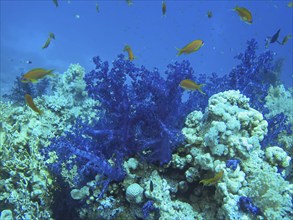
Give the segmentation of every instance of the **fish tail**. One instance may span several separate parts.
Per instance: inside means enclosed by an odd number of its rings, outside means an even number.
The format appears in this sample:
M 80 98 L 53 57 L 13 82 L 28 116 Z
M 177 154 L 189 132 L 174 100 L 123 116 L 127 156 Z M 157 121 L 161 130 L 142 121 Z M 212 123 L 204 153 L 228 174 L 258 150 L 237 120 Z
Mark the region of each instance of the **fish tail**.
M 178 51 L 177 56 L 180 56 L 182 53 L 181 49 L 180 49 L 176 47 L 174 48 Z
M 47 75 L 49 75 L 55 77 L 58 75 L 51 73 L 56 70 L 54 69 L 50 69 L 52 70 L 48 70 Z
M 29 83 L 30 81 L 26 79 L 21 79 L 21 82 L 24 83 Z
M 200 84 L 198 90 L 199 92 L 205 95 L 206 95 L 202 90 L 202 88 L 200 88 L 206 84 Z

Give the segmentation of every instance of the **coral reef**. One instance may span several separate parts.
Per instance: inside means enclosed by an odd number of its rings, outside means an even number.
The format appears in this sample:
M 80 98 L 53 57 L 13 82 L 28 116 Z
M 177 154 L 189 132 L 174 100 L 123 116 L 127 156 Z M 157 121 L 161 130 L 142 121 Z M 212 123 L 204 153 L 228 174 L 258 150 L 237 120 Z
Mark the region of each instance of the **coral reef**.
M 1 214 L 0 219 L 59 219 L 63 217 L 70 219 L 172 219 L 293 219 L 292 202 L 293 186 L 290 182 L 292 166 L 292 140 L 290 136 L 292 129 L 292 93 L 280 85 L 276 76 L 277 67 L 273 62 L 273 53 L 269 51 L 256 55 L 257 44 L 255 40 L 250 40 L 246 51 L 235 57 L 241 61 L 229 74 L 219 77 L 215 74 L 211 76 L 195 75 L 188 61 L 168 65 L 164 74 L 159 73 L 157 69 L 150 71 L 143 66 L 138 67 L 120 55 L 113 61 L 111 69 L 108 62 L 102 62 L 99 57 L 94 57 L 95 69 L 86 74 L 81 66 L 72 64 L 66 72 L 50 79 L 50 93 L 34 96 L 35 103 L 44 113 L 40 116 L 24 105 L 20 104 L 22 94 L 12 102 L 0 102 L 0 139 L 1 173 L 0 188 L 2 193 L 0 197 Z M 192 79 L 199 83 L 207 84 L 202 88 L 207 95 L 203 95 L 197 92 L 188 93 L 178 86 L 182 79 Z M 19 91 L 26 91 L 23 84 L 17 84 L 13 90 L 15 95 Z
M 216 186 L 215 199 L 221 206 L 217 214 L 218 218 L 240 219 L 249 214 L 240 212 L 237 208 L 237 203 L 244 210 L 250 212 L 255 215 L 261 215 L 265 218 L 270 219 L 289 219 L 293 216 L 291 200 L 293 185 L 282 178 L 278 171 L 277 167 L 280 163 L 287 166 L 291 158 L 283 151 L 273 150 L 274 153 L 268 148 L 267 152 L 269 164 L 263 159 L 265 153 L 261 148 L 260 142 L 262 141 L 267 131 L 267 122 L 263 119 L 263 115 L 249 106 L 248 99 L 237 91 L 227 91 L 212 96 L 209 100 L 209 106 L 204 114 L 196 111 L 191 113 L 186 120 L 186 126 L 182 131 L 185 135 L 189 144 L 187 145 L 185 150 L 187 155 L 192 155 L 193 157 L 191 168 L 185 169 L 186 179 L 190 181 L 188 171 L 192 168 L 197 170 L 192 172 L 193 182 L 199 180 L 202 172 L 205 170 L 209 172 L 217 172 L 224 170 L 223 178 Z M 241 162 L 235 168 L 237 169 L 228 168 L 225 161 L 231 158 L 237 159 Z M 255 204 L 258 208 L 252 205 L 251 200 Z M 273 159 L 275 154 L 278 159 Z M 279 195 L 279 197 L 273 197 L 273 195 Z
M 0 204 L 2 211 L 0 216 L 12 216 L 13 219 L 50 219 L 52 216 L 53 193 L 56 186 L 55 178 L 50 175 L 47 168 L 48 164 L 55 162 L 59 157 L 52 151 L 46 160 L 39 152 L 50 144 L 50 140 L 57 135 L 61 135 L 65 131 L 70 129 L 69 125 L 75 121 L 77 117 L 90 121 L 96 116 L 94 107 L 99 103 L 87 97 L 87 93 L 82 88 L 78 91 L 78 85 L 82 85 L 84 70 L 78 65 L 72 65 L 67 72 L 50 82 L 54 85 L 54 95 L 52 96 L 39 94 L 35 101 L 44 113 L 40 116 L 23 104 L 18 106 L 10 102 L 0 102 L 0 118 L 1 124 L 0 135 L 1 145 L 0 149 L 1 163 L 0 168 L 1 178 L 0 185 L 1 191 Z M 66 97 L 66 103 L 63 102 L 63 97 Z M 63 106 L 56 110 L 56 106 Z M 73 86 L 77 85 L 77 91 Z M 53 102 L 55 107 L 51 107 Z
M 87 192 L 81 199 L 84 204 L 79 210 L 80 217 L 84 219 L 133 219 L 137 218 L 148 219 L 225 219 L 251 219 L 255 218 L 262 219 L 289 219 L 293 217 L 291 199 L 293 192 L 293 185 L 286 181 L 278 171 L 278 166 L 288 166 L 291 159 L 283 149 L 277 147 L 262 149 L 260 143 L 266 134 L 268 125 L 261 113 L 250 107 L 248 98 L 243 95 L 238 91 L 231 90 L 213 95 L 209 100 L 209 104 L 204 113 L 197 111 L 191 112 L 186 119 L 186 126 L 182 131 L 188 142 L 184 147 L 179 148 L 173 153 L 171 162 L 161 168 L 147 165 L 146 161 L 129 158 L 124 164 L 125 175 L 122 185 L 112 182 L 108 182 L 108 189 L 101 198 L 101 193 L 104 189 L 100 186 L 101 178 L 98 174 L 95 179 L 86 183 Z M 214 176 L 219 176 L 216 181 L 212 181 L 204 187 L 200 184 L 204 179 L 208 180 Z M 105 201 L 109 201 L 108 207 L 112 212 L 99 212 Z

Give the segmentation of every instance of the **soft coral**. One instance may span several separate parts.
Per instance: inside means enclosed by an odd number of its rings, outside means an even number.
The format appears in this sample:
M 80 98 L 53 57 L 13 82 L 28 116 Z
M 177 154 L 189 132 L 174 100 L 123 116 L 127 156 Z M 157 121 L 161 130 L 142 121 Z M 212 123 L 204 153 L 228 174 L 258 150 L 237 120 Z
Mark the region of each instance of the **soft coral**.
M 162 164 L 168 162 L 171 158 L 171 152 L 179 143 L 183 141 L 180 131 L 183 120 L 186 114 L 193 109 L 183 104 L 182 99 L 183 90 L 178 86 L 181 80 L 193 77 L 193 72 L 188 61 L 168 66 L 165 79 L 156 69 L 150 71 L 143 67 L 138 68 L 132 63 L 124 59 L 124 55 L 119 55 L 117 59 L 113 62 L 113 66 L 110 71 L 107 62 L 102 63 L 98 57 L 93 58 L 97 68 L 85 76 L 88 91 L 90 96 L 101 101 L 100 108 L 104 113 L 92 132 L 97 140 L 105 132 L 112 136 L 109 142 L 100 143 L 104 148 L 113 149 L 111 153 L 122 152 L 126 156 L 133 154 L 139 154 L 148 161 L 157 161 Z

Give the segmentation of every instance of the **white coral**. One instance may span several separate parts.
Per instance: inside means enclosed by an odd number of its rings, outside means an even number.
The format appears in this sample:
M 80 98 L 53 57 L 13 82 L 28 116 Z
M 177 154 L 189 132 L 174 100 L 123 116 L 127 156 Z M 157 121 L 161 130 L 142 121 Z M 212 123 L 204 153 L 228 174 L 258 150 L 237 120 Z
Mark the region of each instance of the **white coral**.
M 269 163 L 275 166 L 281 166 L 284 168 L 289 166 L 291 159 L 291 157 L 287 155 L 287 153 L 281 148 L 277 146 L 272 146 L 274 147 L 267 147 L 265 151 L 266 158 L 268 159 Z
M 131 185 L 127 187 L 126 192 L 126 198 L 128 202 L 137 204 L 142 202 L 143 200 L 143 189 L 139 184 L 135 183 L 131 184 Z

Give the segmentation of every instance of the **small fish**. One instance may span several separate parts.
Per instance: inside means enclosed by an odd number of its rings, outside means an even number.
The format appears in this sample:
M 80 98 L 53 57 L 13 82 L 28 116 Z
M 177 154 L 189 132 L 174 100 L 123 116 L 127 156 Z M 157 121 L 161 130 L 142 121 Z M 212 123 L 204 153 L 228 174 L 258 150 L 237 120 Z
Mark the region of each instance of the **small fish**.
M 50 44 L 51 40 L 51 37 L 48 37 L 47 41 L 45 43 L 42 47 L 42 49 L 43 49 L 47 48 Z
M 222 169 L 220 172 L 216 174 L 213 178 L 205 179 L 202 180 L 198 183 L 203 183 L 203 185 L 208 186 L 216 184 L 222 177 L 224 173 L 224 172 Z
M 55 40 L 55 36 L 54 33 L 50 32 L 49 35 L 50 38 Z
M 152 180 L 150 180 L 150 191 L 152 192 L 154 188 Z
M 240 7 L 236 6 L 233 10 L 237 12 L 237 13 L 243 21 L 249 24 L 252 24 L 252 16 L 251 12 L 247 9 L 243 7 Z
M 270 42 L 271 44 L 276 42 L 277 41 L 279 37 L 280 29 L 271 37 Z
M 96 10 L 99 14 L 99 5 L 100 4 L 96 3 Z
M 184 54 L 188 54 L 198 51 L 204 44 L 205 43 L 201 40 L 196 40 L 188 44 L 181 49 L 177 49 L 178 51 L 177 57 L 178 56 L 184 53 Z
M 130 61 L 134 60 L 134 58 L 135 58 L 131 48 L 129 45 L 127 45 L 125 46 L 123 51 L 126 52 L 128 52 L 128 56 Z
M 42 111 L 37 108 L 33 101 L 32 97 L 28 94 L 26 94 L 25 97 L 26 104 L 34 111 L 40 114 L 42 114 Z
M 212 11 L 208 11 L 207 13 L 207 17 L 210 18 L 212 18 L 213 14 Z
M 198 84 L 191 80 L 187 79 L 183 80 L 180 83 L 180 87 L 181 87 L 187 90 L 198 90 L 200 93 L 205 94 L 202 90 L 201 87 L 205 85 L 203 84 Z
M 281 43 L 282 45 L 286 44 L 288 40 L 292 38 L 292 36 L 293 35 L 289 34 L 288 35 L 284 37 Z
M 268 48 L 270 43 L 270 39 L 272 39 L 270 37 L 266 37 L 265 42 L 265 48 Z
M 29 60 L 26 61 L 27 64 L 31 64 L 33 62 Z
M 132 0 L 126 0 L 126 3 L 129 5 L 127 6 L 131 6 L 133 4 Z
M 41 68 L 37 68 L 33 69 L 28 72 L 22 76 L 21 81 L 22 82 L 26 83 L 31 82 L 35 83 L 39 81 L 38 80 L 43 78 L 44 77 L 48 75 L 52 76 L 56 76 L 55 75 L 51 73 L 55 70 L 51 69 L 53 70 L 48 70 Z
M 78 14 L 73 15 L 75 16 L 75 18 L 79 19 L 80 17 L 80 15 Z
M 58 1 L 56 0 L 52 0 L 55 6 L 58 7 Z
M 162 13 L 164 17 L 166 14 L 166 2 L 164 1 L 162 1 Z
M 293 6 L 293 2 L 290 2 L 286 5 L 290 8 L 292 8 Z

